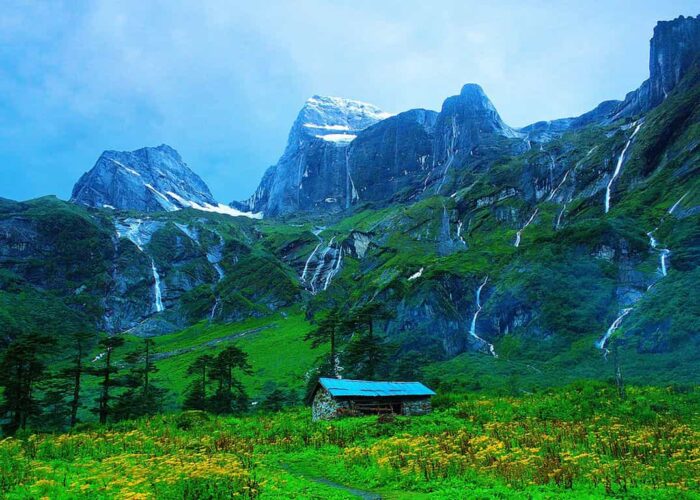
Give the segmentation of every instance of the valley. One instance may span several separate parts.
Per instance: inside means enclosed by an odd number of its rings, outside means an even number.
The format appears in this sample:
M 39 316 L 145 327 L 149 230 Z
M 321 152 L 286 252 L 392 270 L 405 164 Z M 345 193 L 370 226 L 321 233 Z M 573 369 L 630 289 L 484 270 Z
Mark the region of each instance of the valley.
M 0 198 L 0 425 L 0 490 L 6 498 L 221 498 L 232 492 L 247 499 L 322 494 L 326 497 L 453 498 L 470 487 L 483 498 L 517 493 L 528 496 L 695 498 L 698 485 L 698 397 L 700 344 L 700 17 L 682 17 L 657 24 L 650 42 L 649 78 L 619 101 L 605 101 L 584 115 L 514 127 L 506 124 L 480 85 L 467 83 L 438 110 L 413 109 L 394 114 L 355 99 L 314 95 L 304 103 L 290 130 L 286 148 L 248 199 L 222 203 L 173 147 L 164 144 L 130 151 L 105 151 L 76 183 L 69 201 L 50 196 L 21 201 Z M 358 418 L 312 424 L 306 403 L 319 377 L 401 381 L 420 380 L 436 392 L 434 413 L 419 417 Z M 121 466 L 130 472 L 128 480 L 114 480 Z

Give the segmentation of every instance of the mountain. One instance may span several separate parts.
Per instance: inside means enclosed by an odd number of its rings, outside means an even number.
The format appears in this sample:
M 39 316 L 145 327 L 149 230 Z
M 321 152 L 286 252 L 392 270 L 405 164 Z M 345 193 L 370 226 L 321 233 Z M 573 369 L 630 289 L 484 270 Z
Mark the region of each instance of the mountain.
M 700 276 L 700 69 L 695 30 L 700 18 L 680 18 L 657 27 L 651 47 L 664 60 L 630 101 L 607 101 L 582 116 L 534 124 L 517 130 L 505 124 L 481 88 L 471 83 L 445 101 L 439 112 L 417 109 L 390 116 L 374 106 L 344 99 L 315 97 L 307 101 L 292 128 L 285 154 L 267 171 L 255 195 L 230 213 L 266 213 L 263 220 L 202 211 L 206 204 L 219 208 L 211 198 L 197 198 L 188 170 L 159 181 L 155 159 L 142 164 L 106 153 L 81 183 L 87 193 L 109 193 L 111 197 L 84 202 L 79 188 L 73 204 L 49 197 L 25 202 L 0 201 L 0 322 L 6 343 L 29 328 L 47 328 L 56 335 L 79 328 L 127 335 L 155 336 L 176 371 L 193 352 L 233 342 L 237 335 L 258 339 L 275 360 L 254 372 L 268 378 L 294 364 L 294 389 L 328 366 L 313 360 L 325 350 L 310 352 L 303 336 L 333 310 L 346 317 L 379 304 L 388 312 L 375 321 L 373 333 L 389 357 L 376 376 L 398 378 L 419 377 L 462 386 L 529 391 L 582 378 L 608 379 L 613 373 L 613 354 L 628 381 L 647 384 L 697 383 L 700 346 L 700 307 L 693 292 Z M 361 376 L 363 364 L 353 361 L 358 335 L 339 335 L 334 366 L 344 377 Z M 118 169 L 113 182 L 89 180 L 103 170 Z M 154 190 L 159 192 L 139 210 L 133 207 Z M 157 200 L 165 198 L 178 210 L 169 211 Z M 258 389 L 267 392 L 276 386 L 268 379 Z M 655 94 L 654 87 L 667 91 L 659 102 Z
M 234 206 L 256 212 L 264 212 L 266 216 L 280 215 L 303 210 L 331 210 L 342 208 L 347 194 L 347 178 L 346 159 L 348 146 L 361 131 L 391 115 L 373 105 L 354 100 L 334 97 L 314 96 L 306 101 L 291 129 L 285 151 L 276 165 L 269 168 L 259 187 L 250 199 Z
M 534 140 L 548 140 L 568 130 L 577 129 L 592 123 L 610 123 L 615 120 L 647 112 L 665 100 L 697 60 L 700 52 L 700 16 L 694 17 L 681 16 L 671 21 L 661 21 L 656 25 L 650 43 L 649 72 L 650 76 L 639 88 L 627 94 L 623 101 L 605 101 L 593 110 L 575 118 L 568 118 L 532 124 L 520 130 Z
M 176 150 L 164 144 L 157 147 L 147 147 L 132 152 L 104 151 L 91 170 L 82 175 L 74 187 L 71 198 L 72 202 L 89 207 L 144 212 L 172 211 L 190 207 L 205 211 L 253 216 L 255 214 L 242 214 L 225 205 L 218 204 L 214 199 L 206 183 L 186 165 Z
M 392 116 L 371 105 L 345 99 L 313 97 L 305 104 L 291 130 L 287 148 L 278 163 L 267 171 L 254 195 L 247 201 L 232 206 L 273 216 L 301 212 L 339 211 L 364 202 L 382 203 L 415 198 L 430 185 L 439 191 L 456 158 L 461 159 L 502 147 L 503 139 L 521 139 L 524 135 L 505 124 L 491 102 L 477 84 L 466 84 L 459 95 L 447 98 L 440 113 L 418 109 Z
M 650 50 L 649 67 L 650 77 L 636 90 L 628 94 L 614 114 L 612 118 L 619 118 L 645 112 L 660 104 L 668 95 L 679 84 L 683 77 L 697 59 L 700 51 L 700 16 L 694 18 L 682 16 L 672 21 L 663 21 L 658 23 L 654 30 L 654 35 L 650 42 Z

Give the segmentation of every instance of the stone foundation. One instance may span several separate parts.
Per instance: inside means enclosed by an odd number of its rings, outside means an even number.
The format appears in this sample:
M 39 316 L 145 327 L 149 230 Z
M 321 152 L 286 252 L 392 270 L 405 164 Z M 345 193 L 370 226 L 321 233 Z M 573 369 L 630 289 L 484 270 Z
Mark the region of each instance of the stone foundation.
M 416 415 L 423 415 L 427 414 L 431 412 L 431 402 L 429 398 L 424 399 L 409 401 L 402 401 L 402 414 L 407 416 Z

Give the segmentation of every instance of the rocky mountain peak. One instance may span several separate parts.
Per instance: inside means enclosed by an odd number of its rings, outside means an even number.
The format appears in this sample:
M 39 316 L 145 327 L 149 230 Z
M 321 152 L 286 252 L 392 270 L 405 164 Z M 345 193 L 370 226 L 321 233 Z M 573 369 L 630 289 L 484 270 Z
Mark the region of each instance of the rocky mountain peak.
M 300 134 L 305 138 L 320 139 L 340 145 L 346 144 L 354 139 L 360 131 L 392 115 L 371 104 L 347 98 L 315 95 L 306 101 L 299 114 L 290 134 L 290 143 L 295 142 Z
M 186 165 L 177 151 L 168 145 L 163 144 L 156 147 L 147 147 L 132 151 L 115 151 L 111 150 L 103 152 L 92 169 L 84 174 L 74 186 L 71 199 L 75 203 L 97 208 L 107 208 L 148 212 L 177 210 L 193 202 L 203 206 L 207 204 L 214 205 L 215 201 L 206 183 Z
M 104 151 L 91 170 L 82 175 L 74 187 L 71 198 L 72 202 L 90 207 L 147 212 L 172 211 L 184 208 L 193 208 L 206 211 L 225 213 L 229 215 L 242 215 L 255 216 L 236 211 L 227 206 L 218 204 L 204 181 L 188 167 L 176 150 L 165 144 L 155 147 L 147 147 L 132 151 Z
M 440 115 L 442 119 L 437 121 L 455 121 L 459 127 L 465 127 L 487 133 L 491 132 L 509 137 L 518 137 L 517 133 L 504 123 L 493 104 L 479 85 L 474 83 L 468 83 L 463 86 L 459 95 L 449 97 L 444 101 Z
M 693 63 L 697 61 L 700 54 L 700 17 L 687 17 L 682 16 L 670 21 L 661 21 L 656 25 L 652 39 L 650 40 L 649 79 L 643 82 L 639 88 L 629 93 L 612 116 L 611 120 L 638 115 L 650 110 L 661 103 L 683 78 Z
M 472 100 L 475 102 L 483 102 L 485 101 L 491 103 L 488 99 L 481 86 L 475 83 L 468 83 L 462 86 L 460 93 L 461 97 L 466 100 Z
M 673 20 L 659 22 L 654 29 L 654 34 L 650 42 L 650 99 L 652 105 L 658 104 L 677 84 L 700 53 L 700 17 L 687 17 L 681 16 Z

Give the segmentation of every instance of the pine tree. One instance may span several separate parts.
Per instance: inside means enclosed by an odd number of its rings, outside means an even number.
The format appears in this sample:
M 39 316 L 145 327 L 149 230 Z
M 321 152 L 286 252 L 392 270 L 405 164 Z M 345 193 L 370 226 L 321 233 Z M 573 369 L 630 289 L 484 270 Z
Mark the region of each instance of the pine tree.
M 245 410 L 248 404 L 248 398 L 241 381 L 234 375 L 234 370 L 244 373 L 251 374 L 251 368 L 247 361 L 247 354 L 235 346 L 229 346 L 217 355 L 212 364 L 211 376 L 217 383 L 216 393 L 208 401 L 208 409 L 216 413 L 239 413 Z
M 198 377 L 191 383 L 186 395 L 185 400 L 183 405 L 185 409 L 207 410 L 207 384 L 208 382 L 207 375 L 213 364 L 214 358 L 209 355 L 205 355 L 198 357 L 188 368 L 187 375 Z
M 389 355 L 389 348 L 382 339 L 367 332 L 363 332 L 352 342 L 349 345 L 345 352 L 345 358 L 349 366 L 354 366 L 354 375 L 361 379 L 372 380 L 382 373 Z
M 310 341 L 312 350 L 324 344 L 330 343 L 330 349 L 328 362 L 322 365 L 322 375 L 339 376 L 338 369 L 337 341 L 346 331 L 345 324 L 342 320 L 339 310 L 333 307 L 329 312 L 319 323 L 317 328 L 308 332 L 304 338 L 305 341 Z
M 166 391 L 152 383 L 150 375 L 158 371 L 152 360 L 152 350 L 155 344 L 152 339 L 144 339 L 143 348 L 129 353 L 125 358 L 125 362 L 130 369 L 121 382 L 126 389 L 117 399 L 113 412 L 116 419 L 120 420 L 156 414 L 162 409 Z
M 70 419 L 69 424 L 72 429 L 77 423 L 77 417 L 80 406 L 80 397 L 83 373 L 84 375 L 87 370 L 83 363 L 83 361 L 88 349 L 89 341 L 94 335 L 80 331 L 73 335 L 73 348 L 72 365 L 61 371 L 59 376 L 68 384 L 72 390 L 72 394 L 70 400 Z
M 36 387 L 39 382 L 45 379 L 46 375 L 45 357 L 49 347 L 55 343 L 52 339 L 44 335 L 33 333 L 28 333 L 18 338 L 9 345 L 0 359 L 0 385 L 3 389 L 0 405 L 0 412 L 9 418 L 3 428 L 7 434 L 12 434 L 21 429 L 25 429 L 30 418 L 39 416 L 42 412 L 41 406 L 36 398 Z
M 389 348 L 381 338 L 375 336 L 374 331 L 375 322 L 390 319 L 395 315 L 381 303 L 371 302 L 353 310 L 345 323 L 345 329 L 360 334 L 347 348 L 345 355 L 348 365 L 355 367 L 355 375 L 372 381 L 381 372 L 389 356 Z
M 120 385 L 119 381 L 112 375 L 117 375 L 118 369 L 113 364 L 113 354 L 114 350 L 124 345 L 124 337 L 108 337 L 103 339 L 99 342 L 99 346 L 104 350 L 101 355 L 105 360 L 105 364 L 103 368 L 96 369 L 91 372 L 94 375 L 102 377 L 100 384 L 102 389 L 99 398 L 97 399 L 98 407 L 92 411 L 99 415 L 99 420 L 101 424 L 106 424 L 110 413 L 110 389 Z

